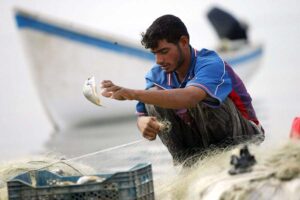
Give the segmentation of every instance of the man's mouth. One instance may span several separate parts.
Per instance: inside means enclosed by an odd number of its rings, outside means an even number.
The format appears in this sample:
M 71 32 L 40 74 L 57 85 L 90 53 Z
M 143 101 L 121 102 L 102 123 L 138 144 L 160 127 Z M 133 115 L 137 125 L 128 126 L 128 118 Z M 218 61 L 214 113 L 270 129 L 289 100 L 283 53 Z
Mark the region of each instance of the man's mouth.
M 160 66 L 164 69 L 166 69 L 170 66 L 167 64 L 166 65 L 162 65 Z

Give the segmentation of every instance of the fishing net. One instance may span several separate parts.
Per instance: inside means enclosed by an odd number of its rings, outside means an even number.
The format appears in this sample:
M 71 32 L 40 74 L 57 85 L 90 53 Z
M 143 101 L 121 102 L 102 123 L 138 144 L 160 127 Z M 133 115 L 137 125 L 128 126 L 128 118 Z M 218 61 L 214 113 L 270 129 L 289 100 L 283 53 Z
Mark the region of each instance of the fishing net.
M 29 157 L 0 164 L 0 200 L 4 200 L 7 199 L 7 194 L 6 181 L 24 172 L 27 172 L 33 170 L 43 169 L 56 172 L 64 172 L 63 176 L 80 175 L 88 175 L 100 173 L 100 174 L 113 173 L 121 171 L 126 171 L 140 163 L 151 163 L 152 165 L 154 184 L 160 184 L 168 176 L 173 176 L 175 173 L 171 156 L 164 145 L 163 145 L 159 139 L 151 142 L 145 139 L 140 139 L 129 143 L 105 149 L 74 157 L 67 157 L 60 160 L 61 154 L 53 152 L 49 155 L 37 157 Z M 167 121 L 161 121 L 160 123 L 162 131 L 170 131 L 171 124 Z
M 125 171 L 140 163 L 151 163 L 153 172 L 156 199 L 220 199 L 224 200 L 237 199 L 283 199 L 289 197 L 289 199 L 297 199 L 297 192 L 300 188 L 299 173 L 300 175 L 300 145 L 298 141 L 290 141 L 284 144 L 272 144 L 272 146 L 263 146 L 249 145 L 250 152 L 255 156 L 256 162 L 251 171 L 247 173 L 232 175 L 228 173 L 231 168 L 230 161 L 231 155 L 239 153 L 239 148 L 230 147 L 232 148 L 216 149 L 212 148 L 192 158 L 198 160 L 194 165 L 187 167 L 178 166 L 174 168 L 172 159 L 166 148 L 159 139 L 152 142 L 142 139 L 130 143 L 71 158 L 61 159 L 57 156 L 50 155 L 39 157 L 32 157 L 21 160 L 12 161 L 0 165 L 0 199 L 3 200 L 7 199 L 7 194 L 6 181 L 20 173 L 43 168 L 52 171 L 62 171 L 66 176 L 73 175 L 89 175 L 97 173 L 112 173 L 120 171 Z
M 61 159 L 58 155 L 54 153 L 50 156 L 42 156 L 28 157 L 24 159 L 14 160 L 0 164 L 0 200 L 7 200 L 8 198 L 6 182 L 12 178 L 22 173 L 35 170 L 48 170 L 66 176 L 76 176 L 87 175 L 113 173 L 121 171 L 126 171 L 140 163 L 151 163 L 152 165 L 154 184 L 157 185 L 161 184 L 167 178 L 166 177 L 175 175 L 175 171 L 171 157 L 166 149 L 159 140 L 151 142 L 143 139 L 142 140 L 134 142 L 130 144 L 115 147 L 102 150 L 88 154 L 72 158 Z
M 230 158 L 232 154 L 232 149 L 216 150 L 209 153 L 204 157 L 200 158 L 197 164 L 191 168 L 183 170 L 175 177 L 167 183 L 162 186 L 156 192 L 158 199 L 213 199 L 229 200 L 238 199 L 248 200 L 263 199 L 299 199 L 300 179 L 299 180 L 300 168 L 300 143 L 297 141 L 291 141 L 285 144 L 277 145 L 270 147 L 249 146 L 251 153 L 255 155 L 257 163 L 253 168 L 251 172 L 235 175 L 230 175 L 228 172 L 230 168 Z

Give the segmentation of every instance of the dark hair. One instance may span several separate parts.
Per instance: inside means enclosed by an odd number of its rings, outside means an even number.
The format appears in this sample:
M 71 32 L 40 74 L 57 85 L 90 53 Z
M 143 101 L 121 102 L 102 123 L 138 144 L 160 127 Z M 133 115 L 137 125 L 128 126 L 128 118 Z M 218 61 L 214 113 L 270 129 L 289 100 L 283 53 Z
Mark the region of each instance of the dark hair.
M 143 46 L 147 49 L 149 48 L 154 49 L 152 48 L 157 48 L 158 44 L 158 41 L 161 40 L 166 39 L 167 42 L 177 44 L 182 35 L 189 37 L 189 35 L 187 29 L 185 25 L 181 20 L 181 19 L 173 15 L 163 15 L 155 20 L 147 30 L 146 33 L 142 33 L 142 38 L 141 42 Z

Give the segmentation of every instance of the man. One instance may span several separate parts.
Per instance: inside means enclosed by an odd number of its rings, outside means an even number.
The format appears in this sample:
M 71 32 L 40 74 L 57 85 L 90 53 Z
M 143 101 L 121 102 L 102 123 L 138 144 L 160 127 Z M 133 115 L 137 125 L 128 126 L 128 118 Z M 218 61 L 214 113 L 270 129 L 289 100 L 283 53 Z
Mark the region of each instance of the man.
M 234 145 L 248 140 L 263 141 L 263 132 L 260 126 L 251 103 L 251 98 L 239 77 L 234 72 L 231 67 L 218 56 L 215 52 L 204 49 L 198 51 L 190 46 L 189 41 L 189 34 L 184 24 L 178 17 L 171 15 L 164 15 L 155 20 L 145 33 L 142 34 L 142 44 L 154 54 L 156 59 L 156 63 L 146 76 L 146 90 L 138 90 L 130 89 L 114 85 L 111 81 L 107 80 L 102 82 L 103 96 L 119 100 L 136 100 L 140 102 L 137 105 L 137 112 L 139 116 L 137 120 L 137 125 L 143 136 L 149 140 L 154 140 L 158 135 L 166 146 L 173 157 L 175 164 L 184 162 L 185 160 L 206 150 L 211 147 L 224 147 L 228 145 Z M 168 120 L 171 124 L 171 130 L 167 132 L 161 132 L 160 120 Z

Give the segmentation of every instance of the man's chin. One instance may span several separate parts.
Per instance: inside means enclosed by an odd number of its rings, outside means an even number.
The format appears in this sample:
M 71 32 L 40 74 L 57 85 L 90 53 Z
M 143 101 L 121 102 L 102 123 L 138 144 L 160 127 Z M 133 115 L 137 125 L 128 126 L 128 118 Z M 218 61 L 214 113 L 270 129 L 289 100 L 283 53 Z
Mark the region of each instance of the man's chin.
M 165 73 L 170 73 L 174 71 L 170 70 L 165 70 L 164 69 Z
M 162 66 L 162 70 L 166 72 L 167 73 L 169 73 L 173 71 L 172 69 L 171 71 L 171 69 L 167 67 L 168 68 L 163 68 Z

